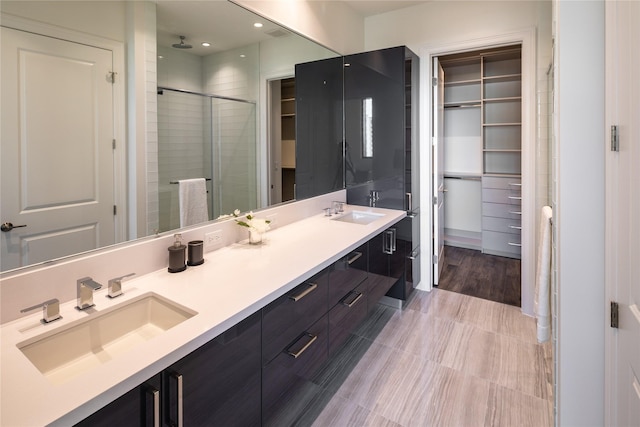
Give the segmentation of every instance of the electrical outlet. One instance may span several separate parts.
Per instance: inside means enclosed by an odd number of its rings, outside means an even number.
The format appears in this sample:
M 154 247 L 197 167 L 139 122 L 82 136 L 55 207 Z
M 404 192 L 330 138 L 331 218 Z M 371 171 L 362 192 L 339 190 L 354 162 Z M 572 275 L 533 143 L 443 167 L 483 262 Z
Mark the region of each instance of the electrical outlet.
M 220 229 L 205 234 L 204 239 L 204 247 L 206 251 L 210 251 L 218 248 L 223 245 L 223 234 L 221 229 Z
M 269 223 L 270 229 L 275 229 L 277 226 L 277 218 L 278 214 L 276 213 L 274 213 L 267 216 L 266 219 L 270 221 L 270 225 Z

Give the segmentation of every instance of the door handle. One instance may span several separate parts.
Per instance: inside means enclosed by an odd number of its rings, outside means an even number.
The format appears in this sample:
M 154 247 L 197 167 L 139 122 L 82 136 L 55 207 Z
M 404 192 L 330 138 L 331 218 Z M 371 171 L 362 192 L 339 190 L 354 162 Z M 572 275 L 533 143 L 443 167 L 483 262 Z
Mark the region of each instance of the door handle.
M 0 226 L 0 230 L 3 232 L 8 232 L 16 228 L 26 227 L 28 225 L 14 225 L 10 222 L 5 222 Z

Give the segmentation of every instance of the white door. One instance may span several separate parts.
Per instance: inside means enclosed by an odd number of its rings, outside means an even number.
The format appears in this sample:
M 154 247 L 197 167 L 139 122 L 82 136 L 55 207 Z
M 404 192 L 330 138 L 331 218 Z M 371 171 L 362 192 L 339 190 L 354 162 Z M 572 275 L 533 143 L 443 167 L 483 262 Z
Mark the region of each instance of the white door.
M 640 2 L 606 2 L 607 36 L 607 125 L 618 125 L 620 140 L 619 152 L 607 151 L 607 185 L 606 189 L 607 247 L 606 277 L 608 298 L 619 303 L 619 329 L 609 328 L 607 340 L 607 424 L 614 426 L 638 426 L 640 422 L 640 262 L 640 170 L 640 82 L 637 78 L 640 74 Z
M 437 286 L 444 261 L 444 205 L 445 201 L 444 192 L 444 149 L 443 145 L 444 137 L 444 71 L 437 58 L 433 59 L 433 75 L 438 77 L 433 87 L 433 130 L 432 145 L 433 193 L 434 197 L 433 204 L 433 252 L 436 256 L 434 263 L 434 275 L 433 284 Z
M 114 242 L 114 166 L 112 142 L 114 133 L 112 85 L 109 78 L 112 67 L 112 51 L 2 27 L 1 90 L 1 191 L 0 222 L 22 227 L 0 233 L 1 245 L 0 267 L 2 271 L 100 247 Z

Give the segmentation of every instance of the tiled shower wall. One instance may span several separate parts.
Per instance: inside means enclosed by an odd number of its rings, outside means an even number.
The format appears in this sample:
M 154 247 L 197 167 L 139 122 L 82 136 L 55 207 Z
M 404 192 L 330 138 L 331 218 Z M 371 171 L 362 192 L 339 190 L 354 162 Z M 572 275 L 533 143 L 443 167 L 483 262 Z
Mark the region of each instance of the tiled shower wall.
M 166 90 L 158 98 L 158 129 L 160 142 L 158 147 L 160 220 L 159 225 L 161 231 L 179 228 L 178 186 L 170 183 L 180 179 L 197 178 L 207 178 L 209 217 L 214 218 L 237 209 L 245 212 L 257 207 L 256 158 L 256 110 L 255 101 L 257 94 L 258 46 L 251 46 L 240 51 L 230 51 L 203 57 L 168 48 L 159 48 L 158 75 L 159 86 L 246 100 L 250 102 L 232 101 Z

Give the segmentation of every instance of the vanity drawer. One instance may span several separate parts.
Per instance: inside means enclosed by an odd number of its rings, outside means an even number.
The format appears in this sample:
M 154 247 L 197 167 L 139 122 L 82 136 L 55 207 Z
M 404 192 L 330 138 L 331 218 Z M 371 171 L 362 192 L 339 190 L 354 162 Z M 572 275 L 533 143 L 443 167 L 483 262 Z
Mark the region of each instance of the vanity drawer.
M 483 217 L 495 217 L 512 219 L 516 219 L 520 220 L 522 216 L 521 210 L 521 206 L 505 204 L 482 202 L 482 213 Z
M 491 189 L 483 188 L 482 193 L 482 201 L 490 203 L 498 203 L 514 205 L 520 206 L 522 197 L 520 190 L 516 191 L 504 189 Z
M 521 250 L 521 238 L 520 234 L 513 234 L 482 230 L 482 245 L 483 253 L 520 258 Z
M 521 234 L 521 222 L 518 218 L 517 220 L 505 218 L 491 217 L 482 217 L 482 228 L 483 230 L 499 232 L 513 234 Z
M 350 292 L 340 300 L 338 304 L 333 307 L 329 313 L 329 355 L 332 355 L 344 342 L 348 338 L 350 334 L 361 322 L 367 316 L 367 284 L 366 282 Z
M 366 243 L 346 256 L 335 262 L 329 276 L 329 289 L 328 304 L 330 308 L 337 304 L 350 292 L 364 281 L 367 277 L 367 272 L 368 268 L 367 263 L 368 257 L 367 252 L 368 246 Z
M 271 360 L 279 354 L 307 328 L 328 312 L 327 300 L 328 292 L 328 268 L 263 308 L 262 345 L 263 364 Z
M 328 354 L 327 350 L 328 330 L 328 315 L 324 315 L 318 322 L 303 330 L 273 361 L 263 367 L 262 376 L 263 394 L 262 392 L 263 425 L 291 425 L 291 423 L 283 421 L 291 411 L 287 411 L 287 404 L 299 396 L 301 388 L 310 383 L 311 379 L 321 365 L 327 360 Z

